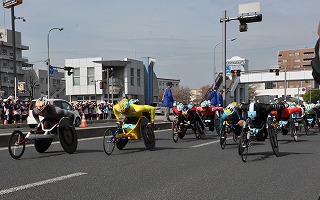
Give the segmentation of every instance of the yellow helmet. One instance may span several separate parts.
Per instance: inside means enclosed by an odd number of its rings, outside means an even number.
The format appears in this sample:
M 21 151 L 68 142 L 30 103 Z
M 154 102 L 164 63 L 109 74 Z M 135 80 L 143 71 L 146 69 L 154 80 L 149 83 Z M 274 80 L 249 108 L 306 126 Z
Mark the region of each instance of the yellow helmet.
M 129 108 L 129 104 L 128 99 L 124 99 L 126 98 L 123 99 L 118 103 L 120 110 L 121 113 L 123 113 L 127 112 Z
M 236 103 L 238 102 L 233 102 L 229 104 L 224 110 L 224 115 L 225 113 L 228 117 L 228 115 L 232 115 L 234 112 L 238 104 Z

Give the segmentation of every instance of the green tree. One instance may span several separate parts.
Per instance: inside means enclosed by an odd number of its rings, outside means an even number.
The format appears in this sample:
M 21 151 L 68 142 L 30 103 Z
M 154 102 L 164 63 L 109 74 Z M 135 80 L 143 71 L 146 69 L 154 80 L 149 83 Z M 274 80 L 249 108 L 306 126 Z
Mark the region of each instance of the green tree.
M 303 100 L 306 102 L 310 102 L 309 101 L 316 104 L 317 100 L 320 100 L 320 90 L 318 89 L 314 89 L 316 90 L 310 90 L 306 92 L 303 96 Z M 311 101 L 310 101 L 310 92 L 311 94 Z

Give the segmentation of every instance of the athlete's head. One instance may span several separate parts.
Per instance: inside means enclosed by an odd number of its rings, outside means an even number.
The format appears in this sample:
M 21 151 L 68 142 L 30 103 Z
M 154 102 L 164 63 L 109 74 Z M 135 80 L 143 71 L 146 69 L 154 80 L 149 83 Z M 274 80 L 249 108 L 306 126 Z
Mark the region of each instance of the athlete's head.
M 187 116 L 188 115 L 189 107 L 188 106 L 184 106 L 182 109 L 182 115 Z
M 233 102 L 231 103 L 224 109 L 224 113 L 227 117 L 228 118 L 229 116 L 229 119 L 231 115 L 232 117 L 232 115 L 235 111 L 237 106 L 237 102 Z
M 122 113 L 122 114 L 127 112 L 129 109 L 129 104 L 128 99 L 125 98 L 121 100 L 118 104 L 120 109 L 120 113 Z
M 178 103 L 177 109 L 180 113 L 181 112 L 184 106 L 181 102 L 179 105 Z
M 35 108 L 37 109 L 39 113 L 43 113 L 49 106 L 49 101 L 44 97 L 42 97 L 38 99 L 35 104 Z

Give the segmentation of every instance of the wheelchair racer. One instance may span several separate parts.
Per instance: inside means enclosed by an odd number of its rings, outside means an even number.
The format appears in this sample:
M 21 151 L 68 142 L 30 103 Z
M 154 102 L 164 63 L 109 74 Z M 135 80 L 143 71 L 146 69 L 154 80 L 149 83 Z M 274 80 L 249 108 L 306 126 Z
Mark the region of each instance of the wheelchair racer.
M 246 117 L 244 115 L 241 110 L 240 110 L 238 105 L 237 102 L 231 102 L 223 111 L 223 113 L 220 119 L 219 127 L 219 131 L 223 128 L 224 122 L 226 122 L 230 124 L 233 124 L 235 135 L 239 136 L 241 133 L 243 125 L 244 127 Z
M 205 131 L 204 125 L 200 117 L 197 113 L 196 110 L 191 109 L 187 106 L 183 106 L 181 113 L 178 117 L 178 128 L 180 131 L 180 125 L 187 121 L 189 125 L 190 124 L 192 123 L 194 126 L 196 122 L 200 122 L 199 123 L 201 127 L 201 130 Z
M 309 103 L 305 105 L 305 115 L 303 117 L 304 120 L 306 125 L 307 125 L 307 130 L 309 130 L 309 129 L 314 127 L 316 123 L 317 117 L 317 109 L 316 104 L 310 103 Z M 310 123 L 309 121 L 310 119 Z
M 34 109 L 33 108 L 32 113 L 34 117 L 38 124 L 38 129 L 40 126 L 40 120 L 39 116 L 45 117 L 44 118 L 43 122 L 52 122 L 54 123 L 59 122 L 60 119 L 64 117 L 68 117 L 70 125 L 73 126 L 74 120 L 74 115 L 73 113 L 68 111 L 69 110 L 62 109 L 54 105 L 51 105 L 49 100 L 44 97 L 41 97 L 36 101 Z
M 124 122 L 128 124 L 136 124 L 141 117 L 144 116 L 147 118 L 152 125 L 153 127 L 155 116 L 155 108 L 151 106 L 147 105 L 138 105 L 134 103 L 132 102 L 134 101 L 127 101 L 129 100 L 125 98 L 120 101 L 120 102 L 113 106 L 113 111 L 117 121 L 117 125 L 120 126 L 121 124 L 120 116 L 122 115 L 125 117 Z
M 253 126 L 256 128 L 262 129 L 256 136 L 256 140 L 259 141 L 263 141 L 268 138 L 268 135 L 267 130 L 265 126 L 268 116 L 271 112 L 272 111 L 277 111 L 276 119 L 278 122 L 281 118 L 282 113 L 284 109 L 289 105 L 282 102 L 274 104 L 272 104 L 259 103 L 253 102 L 255 103 L 243 103 L 239 105 L 239 109 L 243 112 L 244 112 L 244 116 L 249 117 L 252 119 Z
M 207 101 L 203 101 L 200 105 L 200 107 L 197 107 L 197 111 L 201 113 L 203 120 L 209 120 L 208 126 L 210 131 L 214 131 L 215 124 L 214 123 L 215 116 L 217 111 L 219 112 L 218 115 L 219 116 L 220 116 L 220 112 L 224 111 L 222 107 L 219 107 L 211 106 L 209 102 Z

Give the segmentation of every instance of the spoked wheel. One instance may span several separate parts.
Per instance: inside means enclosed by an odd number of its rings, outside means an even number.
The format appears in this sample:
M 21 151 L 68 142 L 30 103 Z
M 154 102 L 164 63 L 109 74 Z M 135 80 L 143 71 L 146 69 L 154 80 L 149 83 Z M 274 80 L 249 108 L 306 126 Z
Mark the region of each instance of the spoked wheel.
M 270 142 L 272 149 L 275 155 L 278 157 L 280 156 L 279 151 L 278 141 L 277 138 L 277 134 L 274 127 L 273 127 L 272 123 L 272 119 L 270 118 L 268 118 L 268 129 L 267 129 Z
M 203 140 L 205 139 L 205 134 L 204 129 L 203 131 L 199 122 L 196 122 L 196 130 L 198 133 L 199 137 Z
M 226 127 L 224 125 L 221 129 L 219 134 L 220 138 L 220 145 L 222 149 L 225 149 L 226 143 L 226 136 L 227 138 L 226 129 L 225 131 Z
M 72 154 L 76 151 L 78 142 L 77 138 L 77 134 L 75 129 L 73 126 L 69 125 L 66 125 L 62 127 L 60 125 L 59 130 L 59 137 L 60 143 L 62 147 L 67 153 Z
M 103 143 L 104 152 L 108 155 L 111 155 L 114 150 L 116 141 L 114 137 L 113 136 L 113 132 L 109 129 L 107 129 L 104 134 Z
M 48 138 L 50 139 L 39 139 L 35 140 L 35 144 L 34 145 L 37 152 L 42 153 L 46 151 L 50 146 L 53 140 L 53 138 Z
M 177 127 L 177 123 L 174 119 L 172 122 L 172 137 L 174 142 L 177 142 L 179 137 Z
M 295 123 L 292 119 L 290 126 L 290 129 L 291 137 L 293 137 L 294 141 L 298 142 L 296 141 L 298 141 L 297 128 L 295 125 Z
M 249 131 L 249 127 L 251 123 L 251 120 L 249 119 L 248 118 L 245 126 L 242 130 L 241 135 L 240 133 L 240 138 L 238 148 L 238 152 L 240 156 L 241 154 L 241 158 L 243 162 L 246 162 L 248 153 L 248 150 L 250 142 L 250 138 L 248 137 Z
M 23 154 L 25 150 L 25 142 L 22 142 L 22 141 L 24 138 L 24 136 L 22 132 L 17 130 L 15 130 L 10 136 L 9 138 L 8 145 L 9 152 L 11 157 L 15 159 L 19 159 Z

